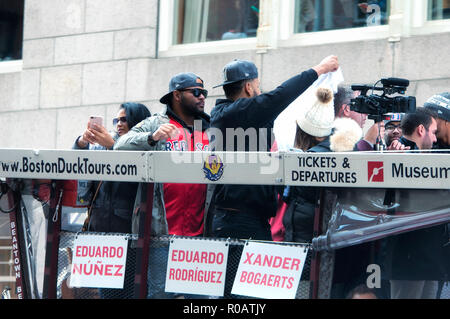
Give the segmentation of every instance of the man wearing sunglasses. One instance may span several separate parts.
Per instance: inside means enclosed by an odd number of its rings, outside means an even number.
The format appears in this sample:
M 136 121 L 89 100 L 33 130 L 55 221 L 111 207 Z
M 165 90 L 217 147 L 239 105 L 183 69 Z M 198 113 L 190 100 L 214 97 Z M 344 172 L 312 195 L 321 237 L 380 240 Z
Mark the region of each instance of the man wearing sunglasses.
M 143 121 L 118 140 L 114 148 L 118 150 L 195 151 L 208 151 L 210 146 L 206 131 L 209 127 L 210 117 L 204 112 L 205 100 L 209 92 L 204 89 L 203 79 L 192 73 L 180 73 L 171 78 L 169 85 L 169 92 L 160 99 L 161 103 L 166 105 L 166 109 Z M 161 196 L 155 199 L 155 203 L 159 205 L 160 213 L 157 220 L 152 221 L 153 235 L 168 234 L 182 236 L 199 236 L 203 234 L 205 202 L 207 191 L 207 184 L 177 184 L 167 183 L 154 187 Z
M 159 101 L 167 106 L 162 112 L 155 114 L 138 124 L 116 142 L 114 149 L 121 150 L 169 151 L 209 151 L 209 142 L 206 131 L 209 127 L 210 117 L 204 112 L 205 102 L 208 92 L 204 88 L 204 81 L 194 73 L 180 73 L 171 78 L 169 85 L 169 92 L 163 96 Z M 153 236 L 163 235 L 192 236 L 203 236 L 204 222 L 204 212 L 210 201 L 212 189 L 205 184 L 195 184 L 159 183 L 154 185 L 154 198 L 152 215 L 151 232 Z M 155 271 L 150 273 L 148 298 L 169 298 L 174 297 L 169 293 L 164 292 L 165 273 Z M 133 233 L 138 233 L 140 214 L 139 205 L 141 201 L 142 187 L 141 183 L 136 197 L 133 227 Z M 152 249 L 149 266 L 153 269 L 165 269 L 164 260 L 158 257 L 158 250 Z

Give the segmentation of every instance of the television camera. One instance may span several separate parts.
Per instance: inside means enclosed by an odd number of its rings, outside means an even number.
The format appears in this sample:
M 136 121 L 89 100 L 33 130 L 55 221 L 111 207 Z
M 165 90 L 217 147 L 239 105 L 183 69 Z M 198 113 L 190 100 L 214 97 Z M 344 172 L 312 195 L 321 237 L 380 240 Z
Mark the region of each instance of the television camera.
M 353 91 L 361 91 L 360 95 L 353 99 L 351 99 L 350 105 L 350 109 L 359 113 L 368 114 L 368 118 L 372 119 L 376 122 L 383 120 L 385 115 L 389 113 L 413 113 L 416 109 L 416 101 L 415 97 L 407 96 L 391 96 L 395 94 L 400 94 L 404 95 L 409 84 L 409 80 L 398 78 L 388 78 L 379 80 L 374 86 L 353 84 L 351 87 Z M 373 91 L 383 91 L 381 95 L 373 94 Z M 366 95 L 370 89 L 372 91 L 372 95 Z M 376 86 L 380 82 L 382 83 L 382 87 Z
M 396 113 L 413 113 L 416 109 L 416 98 L 409 96 L 401 96 L 404 95 L 409 84 L 409 80 L 400 78 L 385 78 L 376 82 L 373 86 L 365 85 L 352 85 L 351 87 L 353 91 L 361 91 L 360 95 L 350 101 L 350 109 L 353 111 L 364 114 L 368 114 L 368 118 L 373 120 L 377 123 L 390 118 L 389 114 Z M 381 150 L 385 148 L 384 141 L 380 133 L 380 127 L 376 145 L 374 147 L 375 150 Z M 374 94 L 374 91 L 382 91 L 382 94 Z M 382 87 L 376 85 L 381 81 Z M 369 90 L 371 90 L 371 95 L 368 95 Z

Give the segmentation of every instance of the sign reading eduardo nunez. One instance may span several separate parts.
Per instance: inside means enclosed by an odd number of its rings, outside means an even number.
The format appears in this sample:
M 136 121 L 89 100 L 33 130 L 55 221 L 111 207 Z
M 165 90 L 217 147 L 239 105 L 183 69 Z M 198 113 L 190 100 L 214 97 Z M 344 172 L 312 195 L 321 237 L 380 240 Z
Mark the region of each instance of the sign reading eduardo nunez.
M 248 296 L 259 298 L 274 299 L 294 299 L 296 294 L 308 251 L 305 247 L 299 246 L 285 246 L 276 244 L 253 242 L 249 241 L 244 247 L 241 258 L 232 289 L 232 294 Z
M 228 243 L 222 241 L 174 238 L 170 243 L 166 277 L 165 291 L 168 292 L 194 294 L 199 295 L 224 296 L 225 279 L 228 256 Z
M 105 236 L 93 235 L 84 235 L 80 234 L 74 239 L 73 250 L 73 256 L 70 281 L 70 286 L 75 287 L 108 288 L 123 288 L 125 273 L 126 260 L 127 256 L 128 236 L 112 235 Z

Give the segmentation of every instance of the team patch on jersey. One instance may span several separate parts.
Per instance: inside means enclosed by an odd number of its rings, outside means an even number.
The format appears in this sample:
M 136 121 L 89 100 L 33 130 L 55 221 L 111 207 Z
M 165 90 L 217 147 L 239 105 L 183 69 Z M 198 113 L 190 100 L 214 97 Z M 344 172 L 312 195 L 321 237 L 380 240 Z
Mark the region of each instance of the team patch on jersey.
M 220 179 L 223 175 L 224 165 L 222 161 L 219 156 L 215 155 L 209 155 L 204 162 L 203 169 L 206 178 L 212 181 L 216 181 Z

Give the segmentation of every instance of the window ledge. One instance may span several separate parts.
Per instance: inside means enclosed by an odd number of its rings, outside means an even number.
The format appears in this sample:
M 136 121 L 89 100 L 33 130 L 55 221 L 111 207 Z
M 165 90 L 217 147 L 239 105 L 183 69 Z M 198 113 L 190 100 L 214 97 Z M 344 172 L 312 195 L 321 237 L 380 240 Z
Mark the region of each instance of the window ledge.
M 257 50 L 257 38 L 244 38 L 246 39 L 227 40 L 204 42 L 200 43 L 184 44 L 170 46 L 167 50 L 163 50 L 159 51 L 159 57 L 167 57 L 188 56 L 192 55 L 213 54 L 239 51 L 246 50 Z
M 414 35 L 422 35 L 434 33 L 441 33 L 450 32 L 450 19 L 445 19 L 441 20 L 438 20 L 426 21 L 423 26 L 417 27 L 412 27 L 411 30 L 411 34 Z
M 325 44 L 358 41 L 368 40 L 385 39 L 389 38 L 389 25 L 383 25 L 381 26 L 365 27 L 323 31 L 293 34 L 290 38 L 279 41 L 279 47 L 285 47 L 304 46 L 313 45 L 321 45 Z
M 10 73 L 21 72 L 23 68 L 23 61 L 21 60 L 13 60 L 11 61 L 0 61 L 0 74 L 5 73 Z

